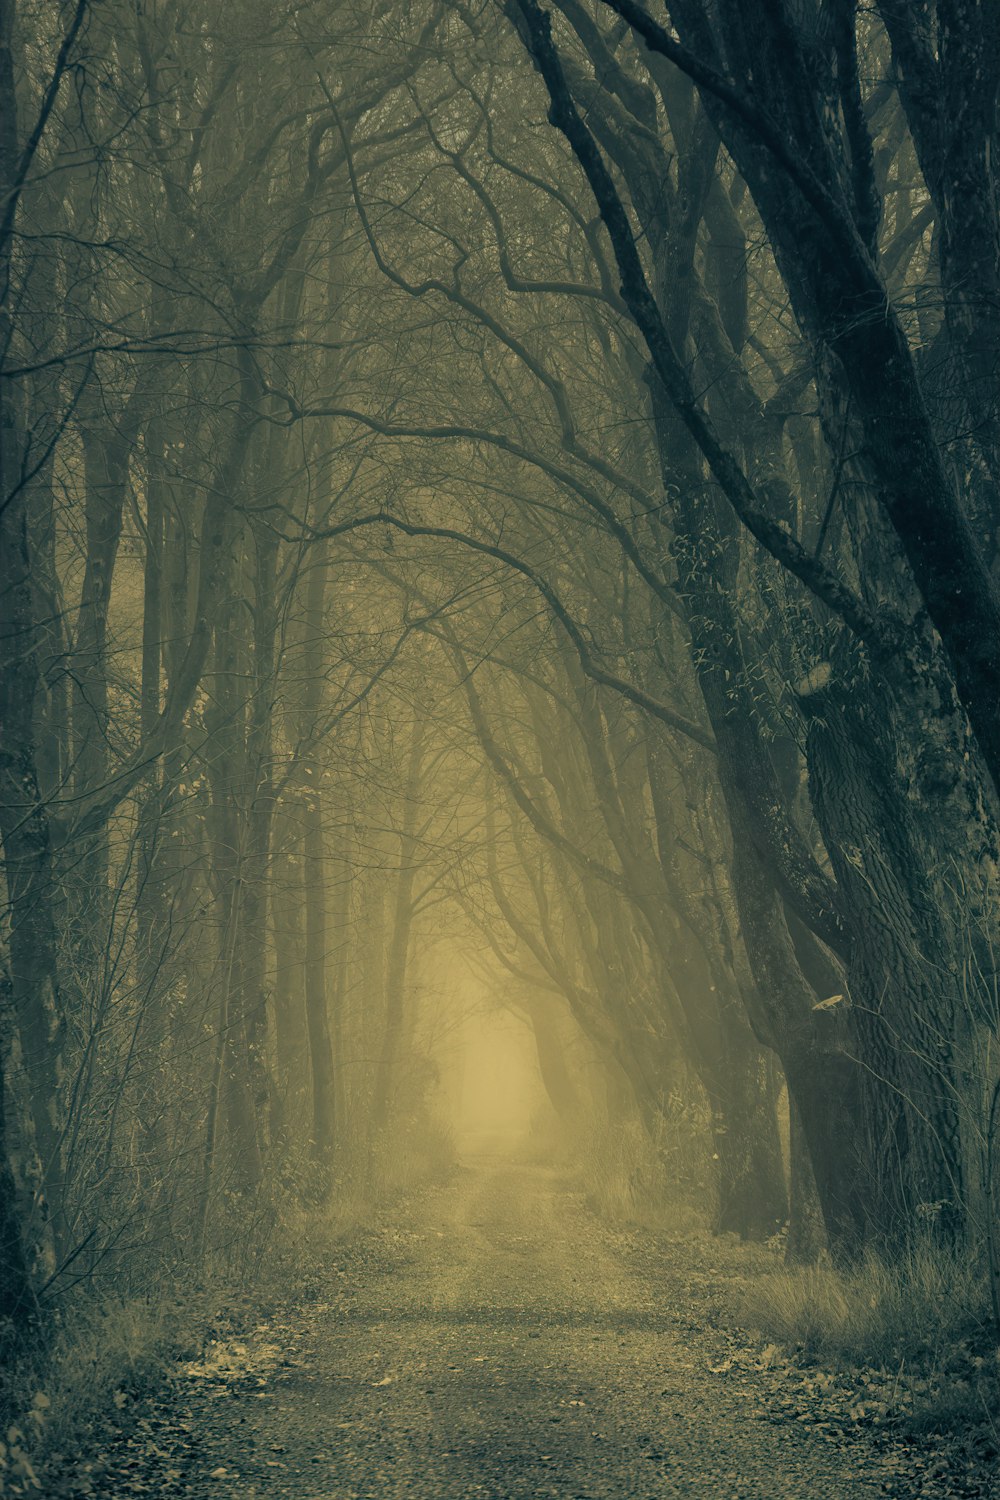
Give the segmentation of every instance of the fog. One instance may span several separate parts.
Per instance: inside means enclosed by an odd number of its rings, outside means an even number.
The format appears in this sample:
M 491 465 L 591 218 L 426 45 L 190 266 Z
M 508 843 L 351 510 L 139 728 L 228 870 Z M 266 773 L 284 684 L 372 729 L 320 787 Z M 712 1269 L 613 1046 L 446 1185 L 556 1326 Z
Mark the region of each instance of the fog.
M 87 1341 L 104 1320 L 125 1330 L 92 1387 L 118 1412 L 167 1356 L 128 1348 L 189 1287 L 193 1306 L 256 1297 L 267 1266 L 288 1286 L 404 1220 L 415 1245 L 434 1204 L 459 1248 L 400 1277 L 399 1325 L 434 1294 L 458 1328 L 476 1302 L 479 1255 L 519 1317 L 553 1285 L 558 1327 L 575 1295 L 574 1245 L 590 1267 L 589 1320 L 632 1317 L 620 1234 L 636 1235 L 683 1299 L 698 1280 L 680 1245 L 754 1292 L 726 1315 L 781 1346 L 940 1384 L 951 1370 L 981 1420 L 1000 1335 L 1000 293 L 996 3 L 697 0 L 503 0 L 322 0 L 0 0 L 0 1355 L 16 1374 L 0 1397 L 0 1491 L 31 1485 L 29 1449 L 73 1450 L 73 1421 L 43 1417 L 64 1371 L 99 1369 Z M 557 1483 L 470 1468 L 461 1495 L 592 1494 L 568 1442 Z M 601 1378 L 588 1353 L 554 1414 L 581 1422 L 588 1391 L 625 1389 L 621 1367 Z M 393 1280 L 374 1251 L 357 1302 L 375 1323 Z M 410 1493 L 404 1479 L 353 1470 L 330 1494 Z M 629 1456 L 593 1494 L 647 1494 Z M 449 1493 L 442 1447 L 414 1495 Z M 496 1254 L 509 1219 L 534 1269 Z M 647 1427 L 618 1404 L 632 1455 Z M 336 1354 L 358 1374 L 361 1352 L 344 1335 Z M 635 1346 L 655 1407 L 655 1357 Z M 704 1467 L 701 1493 L 738 1492 Z M 699 1344 L 698 1369 L 732 1368 Z
M 444 1065 L 445 1079 L 451 1066 L 455 1071 L 454 1095 L 455 1109 L 451 1122 L 459 1158 L 486 1154 L 516 1156 L 525 1153 L 550 1108 L 539 1073 L 534 1039 L 525 1023 L 500 1012 L 468 1019 L 463 1026 L 454 1059 Z

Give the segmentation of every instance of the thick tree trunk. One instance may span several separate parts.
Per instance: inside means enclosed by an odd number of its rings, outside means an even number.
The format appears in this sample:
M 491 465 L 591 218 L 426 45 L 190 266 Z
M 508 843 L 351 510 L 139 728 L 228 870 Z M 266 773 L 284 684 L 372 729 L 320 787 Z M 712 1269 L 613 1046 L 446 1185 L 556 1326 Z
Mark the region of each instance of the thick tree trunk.
M 888 1247 L 904 1244 L 919 1225 L 935 1228 L 947 1238 L 961 1237 L 966 1212 L 962 1139 L 963 1081 L 959 1060 L 969 1022 L 961 992 L 961 965 L 940 899 L 927 878 L 927 856 L 906 791 L 899 788 L 893 771 L 903 757 L 893 747 L 893 712 L 885 694 L 876 705 L 864 683 L 836 684 L 831 681 L 802 696 L 810 718 L 807 746 L 813 802 L 851 920 L 854 939 L 847 968 L 853 1033 L 862 1065 L 863 1186 L 870 1234 Z
M 41 1161 L 47 1209 L 58 1235 L 64 1190 L 62 1153 L 63 1077 L 62 1045 L 64 1021 L 61 1004 L 57 901 L 48 812 L 42 798 L 37 770 L 34 734 L 38 668 L 31 582 L 28 489 L 21 481 L 22 432 L 14 394 L 0 393 L 0 730 L 0 824 L 9 917 L 9 966 L 11 995 L 29 1089 L 36 1148 Z
M 865 1226 L 856 1182 L 857 1152 L 851 1117 L 861 1087 L 857 1069 L 841 1048 L 840 1018 L 814 1012 L 815 998 L 801 971 L 775 887 L 808 927 L 842 951 L 848 941 L 838 890 L 823 874 L 792 821 L 778 776 L 746 697 L 749 675 L 740 650 L 741 635 L 733 599 L 739 554 L 734 526 L 701 491 L 692 445 L 670 420 L 664 401 L 654 392 L 654 406 L 665 477 L 679 456 L 688 481 L 678 504 L 684 525 L 674 544 L 695 654 L 695 670 L 718 745 L 717 767 L 733 840 L 733 888 L 744 942 L 755 982 L 755 1031 L 778 1053 L 811 1153 L 827 1231 L 837 1253 L 850 1258 L 865 1240 Z
M 993 484 L 992 525 L 998 524 L 996 487 L 1000 479 L 1000 401 L 998 397 L 996 351 L 1000 344 L 1000 197 L 995 165 L 998 137 L 996 106 L 996 58 L 1000 52 L 1000 13 L 995 6 L 952 1 L 936 6 L 937 46 L 916 9 L 882 0 L 877 7 L 891 41 L 900 99 L 925 182 L 934 204 L 945 319 L 951 346 L 960 359 L 958 369 L 951 368 L 952 398 L 965 403 L 970 418 L 969 429 L 989 468 Z
M 789 1097 L 789 1200 L 790 1208 L 785 1259 L 790 1266 L 812 1265 L 816 1262 L 826 1242 L 821 1205 L 819 1199 L 808 1144 L 794 1099 Z
M 20 1219 L 17 1187 L 8 1156 L 6 1122 L 6 1097 L 4 1071 L 7 1053 L 5 1048 L 0 1064 L 0 1359 L 8 1358 L 36 1340 L 40 1330 L 39 1307 L 29 1272 Z
M 760 1008 L 753 1018 L 756 1029 L 768 1036 L 782 1063 L 790 1095 L 798 1115 L 811 1160 L 831 1250 L 839 1259 L 850 1260 L 863 1249 L 868 1225 L 859 1178 L 858 1118 L 861 1094 L 861 1071 L 850 1053 L 850 1034 L 838 1007 L 816 1012 L 814 993 L 802 975 L 777 896 L 737 820 L 734 826 L 734 887 L 746 948 L 756 983 L 755 999 Z
M 745 1240 L 761 1241 L 776 1233 L 787 1220 L 788 1206 L 776 1112 L 777 1086 L 764 1054 L 745 1025 L 728 1029 L 725 1062 L 708 1093 L 713 1116 L 715 1147 L 719 1159 L 717 1231 L 735 1233 Z

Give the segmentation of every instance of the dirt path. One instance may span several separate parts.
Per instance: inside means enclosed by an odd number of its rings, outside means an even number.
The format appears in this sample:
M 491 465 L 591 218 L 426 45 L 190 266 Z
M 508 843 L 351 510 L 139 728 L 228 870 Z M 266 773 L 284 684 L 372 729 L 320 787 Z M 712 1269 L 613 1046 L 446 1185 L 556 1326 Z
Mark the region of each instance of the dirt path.
M 456 1500 L 557 1497 L 563 1500 L 648 1500 L 678 1496 L 725 1500 L 783 1497 L 829 1500 L 911 1495 L 862 1442 L 845 1446 L 810 1426 L 776 1419 L 768 1406 L 768 1372 L 748 1381 L 725 1378 L 723 1336 L 693 1322 L 681 1276 L 647 1256 L 637 1256 L 594 1220 L 565 1182 L 544 1168 L 481 1163 L 463 1170 L 452 1184 L 416 1199 L 373 1262 L 370 1253 L 359 1276 L 347 1249 L 330 1268 L 331 1291 L 317 1304 L 257 1332 L 248 1375 L 234 1380 L 191 1379 L 154 1434 L 162 1463 L 149 1457 L 147 1430 L 141 1455 L 115 1479 L 94 1477 L 94 1495 L 147 1494 L 310 1500 Z

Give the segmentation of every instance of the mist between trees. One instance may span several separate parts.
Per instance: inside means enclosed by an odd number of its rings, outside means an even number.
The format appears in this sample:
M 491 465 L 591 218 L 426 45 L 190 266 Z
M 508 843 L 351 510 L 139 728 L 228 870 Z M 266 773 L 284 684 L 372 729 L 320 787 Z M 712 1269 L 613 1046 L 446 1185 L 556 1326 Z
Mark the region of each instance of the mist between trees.
M 997 792 L 1000 770 L 997 88 L 1000 10 L 952 2 L 795 5 L 674 0 L 657 21 L 634 0 L 375 5 L 2 2 L 0 48 L 3 287 L 0 832 L 5 862 L 0 1310 L 12 1339 L 43 1339 L 58 1300 L 89 1278 L 136 1286 L 274 1224 L 286 1203 L 373 1192 L 448 1155 L 439 1056 L 462 1016 L 460 953 L 482 992 L 534 1030 L 542 1079 L 570 1144 L 634 1129 L 656 1142 L 681 1105 L 700 1133 L 703 1202 L 716 1227 L 763 1239 L 787 1222 L 791 1258 L 905 1255 L 918 1237 L 978 1259 L 998 1298 Z

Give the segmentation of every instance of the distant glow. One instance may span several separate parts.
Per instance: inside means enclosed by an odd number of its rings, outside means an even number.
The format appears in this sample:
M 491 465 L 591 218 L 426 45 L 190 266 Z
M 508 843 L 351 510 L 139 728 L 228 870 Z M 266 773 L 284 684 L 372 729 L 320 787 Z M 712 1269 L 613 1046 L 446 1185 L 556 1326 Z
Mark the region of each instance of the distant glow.
M 550 1108 L 540 1075 L 534 1036 L 527 1022 L 487 999 L 479 981 L 462 965 L 457 963 L 458 999 L 462 1014 L 439 1058 L 443 1095 L 451 1115 L 450 1122 L 459 1156 L 514 1155 L 524 1149 L 540 1115 L 547 1115 Z
M 511 1016 L 498 1013 L 482 1015 L 467 1024 L 467 1036 L 463 1059 L 463 1076 L 456 1132 L 461 1153 L 512 1153 L 526 1142 L 534 1115 L 545 1104 L 532 1037 L 526 1026 Z

